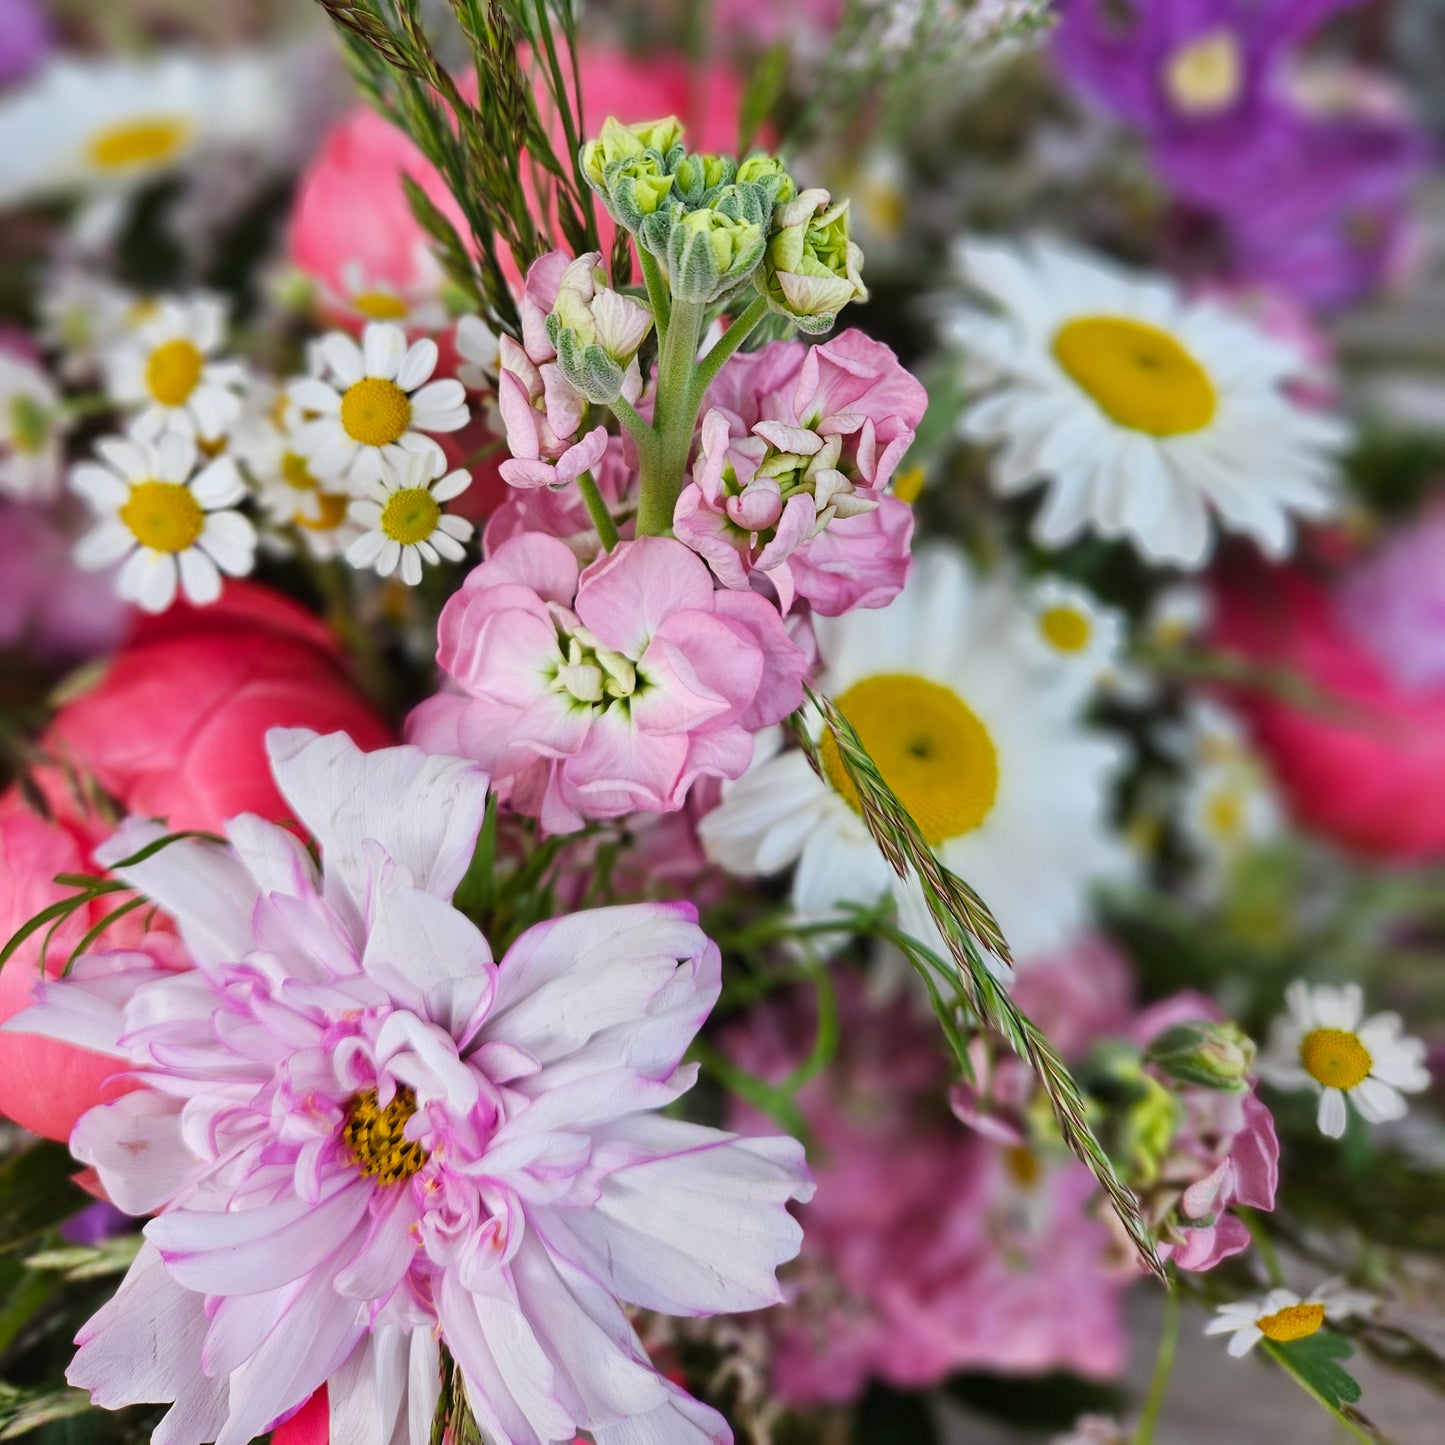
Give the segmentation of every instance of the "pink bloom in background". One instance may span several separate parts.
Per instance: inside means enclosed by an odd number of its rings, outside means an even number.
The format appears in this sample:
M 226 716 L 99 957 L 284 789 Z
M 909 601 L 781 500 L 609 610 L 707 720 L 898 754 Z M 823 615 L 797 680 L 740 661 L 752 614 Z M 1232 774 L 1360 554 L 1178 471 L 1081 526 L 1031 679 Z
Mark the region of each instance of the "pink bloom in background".
M 1299 822 L 1365 855 L 1405 862 L 1445 858 L 1445 678 L 1431 659 L 1441 654 L 1430 620 L 1441 583 L 1431 563 L 1439 523 L 1431 518 L 1356 567 L 1334 586 L 1323 584 L 1298 567 L 1268 567 L 1240 558 L 1218 577 L 1214 642 L 1251 662 L 1297 674 L 1321 696 L 1318 706 L 1291 703 L 1271 689 L 1238 686 L 1230 689 L 1229 700 L 1246 718 Z
M 1100 1377 L 1117 1373 L 1126 1357 L 1118 1299 L 1128 1280 L 1112 1267 L 1110 1232 L 1089 1210 L 1096 1185 L 1081 1165 L 989 1143 L 961 1127 L 947 1112 L 948 1067 L 935 1027 L 904 998 L 882 1007 L 868 1002 L 862 982 L 847 972 L 836 975 L 841 1043 L 830 1068 L 802 1089 L 796 1099 L 813 1135 L 817 1194 L 803 1210 L 804 1244 L 797 1266 L 786 1275 L 791 1303 L 761 1320 L 772 1338 L 773 1385 L 790 1404 L 845 1403 L 859 1397 L 872 1377 L 906 1389 L 935 1384 L 955 1370 L 975 1368 L 1033 1373 L 1061 1367 Z M 742 1069 L 779 1082 L 806 1056 L 817 1024 L 812 1000 L 796 996 L 766 1004 L 724 1037 L 728 1054 Z M 767 1128 L 763 1118 L 735 1104 L 735 1124 L 752 1131 Z
M 1272 1117 L 1252 1087 L 1241 1093 L 1177 1083 L 1173 1089 L 1184 1112 L 1161 1168 L 1161 1196 L 1174 1206 L 1159 1243 L 1159 1257 L 1191 1271 L 1205 1271 L 1249 1246 L 1249 1229 L 1228 1209 L 1238 1204 L 1266 1211 L 1273 1210 L 1278 1180 L 1279 1147 Z M 1159 1002 L 1138 1016 L 1130 1034 L 1143 1049 L 1175 1024 L 1219 1020 L 1220 1011 L 1213 1001 L 1199 994 L 1185 993 Z
M 42 755 L 57 760 L 30 773 L 53 817 L 48 821 L 31 810 L 14 789 L 0 798 L 0 938 L 6 939 L 39 910 L 71 894 L 53 881 L 56 873 L 102 872 L 91 852 L 114 824 L 97 805 L 97 790 L 128 811 L 165 818 L 173 829 L 216 829 L 227 817 L 246 810 L 279 820 L 290 813 L 273 781 L 263 742 L 266 729 L 279 724 L 344 728 L 365 747 L 385 746 L 392 734 L 346 679 L 337 642 L 318 620 L 282 596 L 250 583 L 236 583 L 220 602 L 202 609 L 180 605 L 162 618 L 145 621 L 95 684 L 62 707 L 38 743 Z M 0 1113 L 37 1132 L 64 1140 L 80 1114 L 100 1100 L 115 1063 L 73 1043 L 0 1032 Z M 172 968 L 186 962 L 168 928 L 148 929 L 148 910 L 135 910 L 106 933 L 104 946 L 142 952 Z M 40 938 L 35 938 L 0 971 L 0 1023 L 25 1007 L 40 973 Z M 110 908 L 84 910 L 59 931 L 45 959 L 50 976 L 58 974 L 75 944 Z M 124 968 L 124 955 L 112 955 L 115 969 Z
M 785 612 L 799 595 L 823 615 L 836 616 L 855 607 L 882 608 L 897 595 L 907 574 L 912 509 L 885 490 L 926 408 L 926 393 L 887 347 L 851 329 L 817 347 L 779 342 L 731 359 L 708 392 L 693 479 L 679 498 L 674 521 L 676 535 L 703 556 L 726 588 L 747 589 L 754 571 L 763 573 L 772 583 Z
M 773 605 L 755 594 L 715 591 L 706 567 L 685 547 L 672 539 L 644 538 L 624 543 L 583 570 L 565 542 L 531 533 L 503 543 L 447 602 L 440 619 L 438 659 L 448 686 L 412 712 L 407 737 L 432 751 L 476 758 L 491 772 L 500 798 L 553 832 L 574 831 L 588 818 L 616 817 L 635 810 L 666 812 L 680 808 L 695 778 L 740 776 L 752 759 L 752 734 L 780 720 L 800 704 L 807 657 L 790 639 Z
M 75 538 L 64 512 L 47 507 L 7 502 L 0 503 L 0 649 L 23 653 L 48 666 L 71 663 L 114 650 L 132 625 L 133 610 L 116 595 L 114 570 L 104 573 L 81 571 L 71 559 Z
M 184 839 L 124 873 L 174 919 L 197 967 L 178 976 L 136 962 L 123 991 L 101 960 L 83 959 L 69 978 L 48 985 L 19 1025 L 87 1043 L 131 1071 L 141 1088 L 83 1117 L 71 1141 L 121 1209 L 157 1215 L 118 1294 L 82 1329 L 68 1378 L 106 1408 L 146 1400 L 175 1401 L 160 1434 L 175 1441 L 245 1445 L 328 1383 L 331 1438 L 426 1441 L 438 1396 L 440 1342 L 458 1362 L 478 1424 L 499 1445 L 571 1439 L 583 1428 L 601 1445 L 652 1439 L 704 1445 L 731 1439 L 725 1423 L 654 1370 L 621 1305 L 688 1315 L 758 1308 L 778 1299 L 774 1270 L 797 1251 L 800 1231 L 784 1206 L 812 1193 L 800 1146 L 788 1139 L 746 1139 L 660 1115 L 697 1077 L 680 1059 L 719 995 L 721 959 L 686 904 L 616 907 L 567 916 L 528 929 L 496 963 L 482 934 L 448 902 L 468 866 L 485 810 L 487 777 L 476 765 L 403 747 L 363 755 L 345 737 L 276 730 L 268 739 L 278 785 L 322 849 L 324 876 L 295 836 L 250 814 L 231 820 L 225 845 Z M 134 822 L 109 847 L 126 853 L 157 829 Z

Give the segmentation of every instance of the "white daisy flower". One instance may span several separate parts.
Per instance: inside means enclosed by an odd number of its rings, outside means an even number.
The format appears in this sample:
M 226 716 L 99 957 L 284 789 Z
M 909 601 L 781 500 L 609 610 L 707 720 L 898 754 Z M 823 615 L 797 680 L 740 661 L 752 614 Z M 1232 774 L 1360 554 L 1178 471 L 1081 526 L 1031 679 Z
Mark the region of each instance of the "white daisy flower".
M 1310 985 L 1296 980 L 1286 991 L 1288 1014 L 1274 1022 L 1268 1051 L 1259 1058 L 1259 1074 L 1282 1089 L 1314 1088 L 1320 1092 L 1318 1126 L 1327 1137 L 1340 1138 L 1346 1129 L 1347 1097 L 1367 1121 L 1378 1124 L 1402 1118 L 1407 1110 L 1404 1094 L 1424 1091 L 1430 1084 L 1424 1041 L 1403 1034 L 1399 1014 L 1382 1011 L 1362 1023 L 1363 993 L 1359 986 Z
M 461 561 L 474 527 L 465 519 L 443 513 L 441 504 L 461 494 L 472 483 L 470 473 L 460 469 L 441 475 L 445 464 L 439 453 L 408 454 L 399 471 L 384 463 L 381 477 L 367 485 L 365 497 L 350 504 L 350 518 L 366 530 L 347 548 L 346 559 L 357 568 L 373 567 L 384 578 L 400 569 L 401 580 L 410 586 L 421 581 L 424 562 L 435 566 L 442 560 Z
M 1027 598 L 1020 636 L 1022 647 L 1048 670 L 1076 685 L 1082 694 L 1097 687 L 1106 689 L 1121 673 L 1120 655 L 1125 633 L 1122 614 L 1103 605 L 1085 589 L 1053 576 L 1036 583 Z
M 10 352 L 0 350 L 0 493 L 23 498 L 46 499 L 55 495 L 60 475 L 61 453 L 60 395 L 48 376 L 37 366 Z
M 450 316 L 439 294 L 445 275 L 427 247 L 420 246 L 417 270 L 422 280 L 404 291 L 383 278 L 369 276 L 361 262 L 353 258 L 344 264 L 341 277 L 341 289 L 337 290 L 322 284 L 318 299 L 326 313 L 361 322 L 390 322 L 412 331 L 436 332 L 448 327 Z
M 317 415 L 297 431 L 297 442 L 317 476 L 347 481 L 355 491 L 381 476 L 383 461 L 402 471 L 408 453 L 442 454 L 437 443 L 423 433 L 443 433 L 460 429 L 468 419 L 464 387 L 454 379 L 429 381 L 438 361 L 438 345 L 426 337 L 408 347 L 403 329 L 390 323 L 371 323 L 365 328 L 361 346 L 343 332 L 328 333 L 316 348 L 323 372 L 292 384 L 288 393 L 298 406 Z
M 1369 1313 L 1377 1303 L 1373 1296 L 1346 1288 L 1340 1279 L 1324 1281 L 1314 1292 L 1303 1297 L 1285 1288 L 1274 1288 L 1261 1298 L 1228 1302 L 1220 1305 L 1204 1330 L 1205 1335 L 1231 1335 L 1226 1351 L 1231 1357 L 1240 1358 L 1250 1351 L 1262 1338 L 1285 1345 L 1315 1335 L 1326 1322 Z
M 48 350 L 56 354 L 58 372 L 64 379 L 74 382 L 92 378 L 100 369 L 103 356 L 127 331 L 138 304 L 136 294 L 102 277 L 74 266 L 56 270 L 42 285 L 37 304 L 40 338 Z
M 104 359 L 108 394 L 121 406 L 139 408 L 130 429 L 141 440 L 156 440 L 168 434 L 204 439 L 214 451 L 239 416 L 247 373 L 242 363 L 212 359 L 225 337 L 228 308 L 217 298 L 197 296 L 188 298 L 166 298 L 145 309 L 133 333 L 115 345 Z
M 1198 637 L 1211 623 L 1214 606 L 1209 592 L 1204 588 L 1188 584 L 1178 584 L 1163 588 L 1152 598 L 1147 610 L 1141 631 L 1144 642 L 1153 647 L 1170 650 L 1179 648 Z
M 1254 756 L 1243 756 L 1237 759 L 1199 767 L 1188 781 L 1181 801 L 1180 818 L 1183 832 L 1198 854 L 1217 870 L 1228 870 L 1245 852 L 1279 836 L 1282 826 L 1282 812 L 1268 773 Z
M 995 489 L 1008 496 L 1048 483 L 1034 531 L 1044 545 L 1061 546 L 1090 530 L 1106 537 L 1128 537 L 1146 558 L 1198 568 L 1209 554 L 1211 509 L 1226 527 L 1250 535 L 1270 556 L 1285 556 L 1293 542 L 1292 514 L 1320 518 L 1335 507 L 1335 459 L 1349 433 L 1338 418 L 1299 406 L 1285 388 L 1305 367 L 1298 355 L 1211 300 L 1190 300 L 1167 278 L 1131 274 L 1098 257 L 1043 240 L 1023 245 L 970 242 L 959 247 L 958 260 L 966 284 L 999 307 L 999 314 L 965 306 L 950 321 L 951 335 L 994 385 L 965 411 L 961 430 L 973 440 L 1001 446 L 994 467 Z
M 1127 852 L 1106 826 L 1111 785 L 1124 756 L 1119 744 L 1079 725 L 1073 696 L 1041 678 L 1015 643 L 1021 607 L 1007 587 L 977 580 L 958 551 L 939 549 L 920 552 L 906 588 L 888 608 L 815 619 L 824 691 L 833 698 L 940 860 L 976 888 L 994 912 L 1017 958 L 1066 943 L 1085 922 L 1089 886 L 1129 870 Z M 937 938 L 916 885 L 900 883 L 868 833 L 836 749 L 824 740 L 827 782 L 816 777 L 800 750 L 761 755 L 699 827 L 710 858 L 739 875 L 771 874 L 796 862 L 791 901 L 808 918 L 837 918 L 842 904 L 871 904 L 893 892 L 904 927 L 926 941 Z
M 119 594 L 153 614 L 166 610 L 174 600 L 178 583 L 190 601 L 199 605 L 214 601 L 221 593 L 221 572 L 240 577 L 252 569 L 257 538 L 252 524 L 234 508 L 247 493 L 234 461 L 222 455 L 197 471 L 198 451 L 193 440 L 172 433 L 156 443 L 117 438 L 99 440 L 95 448 L 104 464 L 84 462 L 71 471 L 72 486 L 101 514 L 98 526 L 78 542 L 74 556 L 79 566 L 96 571 L 126 559 L 118 575 Z
M 286 529 L 282 550 L 294 550 L 294 539 L 299 537 L 307 552 L 319 561 L 342 555 L 361 534 L 361 528 L 349 517 L 350 493 L 342 486 L 324 483 L 311 471 L 306 457 L 299 452 L 294 434 L 306 419 L 287 393 L 259 383 L 253 389 L 232 440 L 232 450 L 252 481 L 256 497 L 267 519 L 276 527 Z

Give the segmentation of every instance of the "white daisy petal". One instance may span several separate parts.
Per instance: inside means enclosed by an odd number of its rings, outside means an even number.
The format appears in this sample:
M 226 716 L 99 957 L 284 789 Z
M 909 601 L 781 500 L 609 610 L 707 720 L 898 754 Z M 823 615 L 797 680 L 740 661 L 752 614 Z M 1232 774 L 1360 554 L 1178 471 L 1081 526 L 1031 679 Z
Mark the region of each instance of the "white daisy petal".
M 395 374 L 396 384 L 404 391 L 413 392 L 423 385 L 434 372 L 439 356 L 437 344 L 429 338 L 422 338 L 414 342 L 401 361 Z
M 1317 1121 L 1321 1133 L 1330 1138 L 1341 1138 L 1345 1132 L 1347 1120 L 1347 1113 L 1344 1094 L 1340 1090 L 1331 1088 L 1323 1090 L 1319 1101 Z
M 215 564 L 198 548 L 192 547 L 177 555 L 181 588 L 190 601 L 197 605 L 204 605 L 215 601 L 221 594 L 222 586 L 220 574 Z
M 73 555 L 77 565 L 87 570 L 97 570 L 111 565 L 126 555 L 137 545 L 135 537 L 128 528 L 118 522 L 105 522 L 77 542 Z
M 224 571 L 233 576 L 245 576 L 253 569 L 257 538 L 254 526 L 244 517 L 232 510 L 209 513 L 197 543 Z
M 343 333 L 333 332 L 322 338 L 318 347 L 322 359 L 338 386 L 343 390 L 355 384 L 366 374 L 362 353 L 354 341 Z

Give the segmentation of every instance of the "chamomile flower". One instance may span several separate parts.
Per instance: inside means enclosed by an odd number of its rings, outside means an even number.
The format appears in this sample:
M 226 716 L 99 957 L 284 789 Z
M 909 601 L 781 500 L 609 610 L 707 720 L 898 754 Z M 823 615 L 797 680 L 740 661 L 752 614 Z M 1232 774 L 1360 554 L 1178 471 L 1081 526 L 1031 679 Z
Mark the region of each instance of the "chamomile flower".
M 1163 588 L 1152 598 L 1147 610 L 1140 636 L 1147 645 L 1161 649 L 1177 649 L 1194 640 L 1210 625 L 1213 612 L 1212 598 L 1206 589 L 1188 584 L 1178 584 Z
M 12 353 L 0 351 L 0 493 L 25 498 L 48 498 L 55 493 L 60 474 L 59 393 L 42 370 Z
M 459 430 L 468 419 L 464 387 L 454 379 L 430 381 L 439 356 L 436 342 L 424 337 L 408 347 L 403 329 L 390 323 L 373 323 L 366 326 L 361 345 L 342 332 L 329 333 L 316 348 L 322 372 L 292 384 L 288 393 L 298 406 L 317 415 L 298 430 L 296 440 L 316 476 L 345 481 L 357 492 L 382 475 L 383 462 L 403 470 L 408 454 L 427 453 L 440 458 L 440 447 L 426 434 Z
M 1262 1338 L 1284 1345 L 1315 1335 L 1326 1322 L 1368 1313 L 1376 1303 L 1372 1296 L 1345 1288 L 1339 1279 L 1324 1281 L 1317 1289 L 1303 1297 L 1285 1288 L 1274 1288 L 1261 1298 L 1228 1302 L 1219 1306 L 1204 1330 L 1205 1335 L 1231 1335 L 1226 1351 L 1232 1358 L 1245 1356 Z
M 1184 834 L 1204 860 L 1217 870 L 1228 870 L 1244 853 L 1278 836 L 1282 826 L 1282 812 L 1268 773 L 1255 756 L 1246 753 L 1233 760 L 1203 766 L 1196 770 L 1186 786 L 1182 800 L 1180 820 Z
M 353 259 L 343 265 L 340 290 L 322 285 L 319 299 L 326 313 L 338 313 L 361 322 L 389 322 L 409 329 L 432 332 L 444 329 L 449 323 L 449 314 L 438 296 L 445 277 L 428 248 L 421 246 L 415 270 L 422 279 L 419 283 L 404 290 L 381 278 L 369 276 L 361 262 Z
M 1020 639 L 1023 647 L 1049 670 L 1077 685 L 1081 693 L 1106 686 L 1120 673 L 1120 654 L 1124 638 L 1123 618 L 1116 610 L 1106 607 L 1083 588 L 1051 576 L 1037 583 L 1027 600 Z
M 202 440 L 214 451 L 241 413 L 246 371 L 241 363 L 213 359 L 225 336 L 227 317 L 226 303 L 211 297 L 166 298 L 147 308 L 133 333 L 114 345 L 106 359 L 107 392 L 122 406 L 138 408 L 130 430 L 142 440 L 156 440 L 170 433 Z
M 41 287 L 37 305 L 40 337 L 47 349 L 56 355 L 59 376 L 71 382 L 89 379 L 99 373 L 104 355 L 127 333 L 137 306 L 137 297 L 130 291 L 79 267 L 65 267 L 54 272 Z
M 1041 953 L 1070 939 L 1085 920 L 1089 886 L 1128 870 L 1127 854 L 1106 824 L 1111 784 L 1123 757 L 1118 744 L 1080 725 L 1074 695 L 1040 676 L 1016 644 L 1020 607 L 1009 588 L 976 580 L 959 552 L 943 549 L 921 552 L 905 589 L 887 608 L 814 619 L 823 671 L 819 684 L 855 727 L 865 747 L 942 862 L 972 884 L 994 912 L 1017 957 Z M 800 750 L 761 755 L 699 826 L 710 858 L 739 875 L 769 874 L 796 863 L 791 899 L 800 916 L 836 918 L 845 904 L 867 905 L 894 893 L 904 927 L 925 940 L 936 937 L 916 885 L 899 882 L 866 829 L 851 782 L 830 739 L 823 740 L 824 779 L 817 778 Z
M 1129 539 L 1146 558 L 1191 567 L 1202 566 L 1211 548 L 1210 512 L 1227 528 L 1249 535 L 1271 556 L 1284 556 L 1293 544 L 1292 515 L 1319 518 L 1333 509 L 1335 460 L 1349 433 L 1337 417 L 1301 407 L 1285 389 L 1304 369 L 1304 360 L 1213 301 L 1186 299 L 1174 284 L 1160 277 L 1132 275 L 1105 260 L 1044 240 L 1021 246 L 970 242 L 957 255 L 965 284 L 997 306 L 996 313 L 966 306 L 951 319 L 952 337 L 993 384 L 965 413 L 961 429 L 975 441 L 1000 445 L 993 472 L 996 491 L 1009 496 L 1048 484 L 1034 530 L 1043 544 L 1060 547 L 1088 531 Z
M 1399 1119 L 1408 1111 L 1404 1093 L 1422 1092 L 1431 1082 L 1424 1062 L 1426 1050 L 1423 1041 L 1403 1034 L 1401 1017 L 1392 1012 L 1378 1013 L 1362 1023 L 1363 992 L 1357 984 L 1336 987 L 1295 981 L 1286 991 L 1288 1015 L 1275 1021 L 1268 1051 L 1258 1062 L 1261 1076 L 1282 1089 L 1314 1088 L 1319 1092 L 1318 1126 L 1327 1137 L 1340 1138 L 1346 1129 L 1347 1098 L 1367 1121 L 1375 1124 Z
M 373 567 L 384 578 L 400 570 L 401 580 L 410 586 L 420 583 L 424 562 L 435 566 L 442 560 L 461 561 L 474 527 L 465 519 L 443 513 L 441 504 L 458 496 L 471 484 L 470 473 L 459 469 L 440 476 L 445 464 L 439 453 L 408 454 L 399 470 L 384 462 L 381 477 L 367 484 L 365 497 L 350 504 L 350 519 L 366 530 L 347 548 L 346 559 L 357 568 Z
M 256 535 L 251 523 L 233 508 L 245 497 L 245 487 L 233 460 L 222 455 L 197 471 L 198 451 L 192 439 L 172 434 L 155 443 L 119 438 L 102 439 L 95 448 L 103 463 L 80 463 L 71 474 L 72 485 L 99 513 L 98 525 L 76 545 L 76 562 L 86 569 L 100 569 L 125 559 L 116 583 L 120 595 L 152 613 L 164 611 L 174 601 L 178 584 L 193 604 L 215 601 L 221 591 L 221 572 L 240 577 L 253 569 Z

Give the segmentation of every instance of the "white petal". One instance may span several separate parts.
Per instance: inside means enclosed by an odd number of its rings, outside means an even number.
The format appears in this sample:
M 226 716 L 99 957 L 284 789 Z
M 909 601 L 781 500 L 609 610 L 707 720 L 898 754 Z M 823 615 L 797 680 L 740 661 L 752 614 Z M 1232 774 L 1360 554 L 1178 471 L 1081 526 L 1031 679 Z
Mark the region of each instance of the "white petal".
M 319 352 L 339 387 L 344 390 L 361 380 L 365 373 L 362 352 L 351 338 L 342 333 L 330 333 L 321 340 L 318 346 Z M 300 388 L 292 387 L 292 394 L 302 406 L 306 404 L 298 392 Z
M 97 570 L 111 565 L 129 553 L 138 543 L 129 529 L 118 522 L 106 522 L 80 540 L 75 547 L 73 555 L 77 565 L 86 570 Z
M 179 554 L 178 559 L 181 586 L 185 594 L 194 605 L 206 605 L 218 599 L 221 594 L 222 587 L 220 574 L 214 562 L 199 547 L 191 547 Z
M 228 456 L 221 456 L 209 463 L 190 483 L 191 493 L 206 511 L 234 505 L 246 496 L 246 488 L 234 460 Z
M 1317 1122 L 1321 1133 L 1330 1138 L 1340 1138 L 1344 1135 L 1347 1119 L 1347 1112 L 1344 1094 L 1339 1089 L 1326 1089 L 1322 1092 L 1318 1108 Z
M 1350 1096 L 1362 1116 L 1371 1123 L 1385 1123 L 1404 1117 L 1408 1107 L 1405 1099 L 1399 1090 L 1375 1078 L 1367 1078 L 1352 1090 Z
M 252 570 L 257 539 L 255 528 L 248 519 L 233 511 L 209 513 L 197 543 L 230 576 L 245 576 Z
M 412 586 L 418 585 L 422 579 L 423 573 L 422 559 L 417 548 L 413 546 L 407 546 L 401 550 L 401 562 L 400 569 L 402 581 L 407 585 Z
M 365 376 L 393 380 L 407 353 L 405 335 L 401 328 L 389 323 L 369 323 L 363 331 L 362 349 Z
M 436 343 L 427 337 L 414 342 L 400 363 L 395 374 L 396 383 L 403 391 L 413 392 L 431 376 L 437 364 L 439 351 Z

